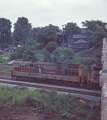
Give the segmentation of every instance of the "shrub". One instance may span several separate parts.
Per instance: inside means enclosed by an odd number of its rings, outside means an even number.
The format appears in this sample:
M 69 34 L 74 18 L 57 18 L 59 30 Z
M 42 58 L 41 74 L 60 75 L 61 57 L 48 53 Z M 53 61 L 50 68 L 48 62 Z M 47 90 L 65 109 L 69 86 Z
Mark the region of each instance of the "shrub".
M 57 43 L 54 41 L 50 41 L 45 47 L 45 49 L 51 53 L 57 48 Z
M 51 62 L 51 53 L 49 51 L 45 50 L 44 55 L 44 62 Z
M 43 90 L 41 91 L 35 90 L 37 91 L 29 91 L 26 89 L 20 90 L 16 90 L 12 88 L 6 87 L 0 87 L 0 109 L 8 105 L 12 105 L 14 107 L 24 107 L 22 106 L 32 107 L 36 108 L 36 112 L 38 113 L 43 112 L 48 112 L 53 111 L 53 112 L 61 115 L 62 116 L 63 116 L 77 120 L 84 120 L 82 119 L 91 120 L 100 120 L 100 103 L 99 106 L 94 103 L 94 102 L 92 103 L 91 101 L 87 101 L 83 99 L 77 98 L 74 96 L 67 95 L 63 94 L 58 94 L 53 91 L 49 92 Z
M 16 52 L 12 53 L 10 55 L 10 61 L 13 60 L 17 59 L 18 57 Z

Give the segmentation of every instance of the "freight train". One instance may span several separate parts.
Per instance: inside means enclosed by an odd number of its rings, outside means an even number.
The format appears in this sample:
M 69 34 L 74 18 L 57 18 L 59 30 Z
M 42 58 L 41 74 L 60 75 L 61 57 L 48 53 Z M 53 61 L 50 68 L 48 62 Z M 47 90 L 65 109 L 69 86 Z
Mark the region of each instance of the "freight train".
M 97 66 L 93 65 L 91 68 L 91 73 L 90 75 L 85 73 L 84 66 L 83 64 L 75 64 L 59 63 L 53 63 L 41 62 L 37 62 L 21 61 L 14 61 L 13 64 L 13 70 L 11 71 L 11 75 L 12 79 L 16 78 L 23 79 L 21 78 L 27 79 L 31 79 L 35 80 L 39 78 L 44 80 L 59 81 L 66 83 L 71 84 L 71 85 L 75 83 L 82 86 L 84 85 L 87 86 L 99 85 L 99 71 L 102 69 L 101 66 Z

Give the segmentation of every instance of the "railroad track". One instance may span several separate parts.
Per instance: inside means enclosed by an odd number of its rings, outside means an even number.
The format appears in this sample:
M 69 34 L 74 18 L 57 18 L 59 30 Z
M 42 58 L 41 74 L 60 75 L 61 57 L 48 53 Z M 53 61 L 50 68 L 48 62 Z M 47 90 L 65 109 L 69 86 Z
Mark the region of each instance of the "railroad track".
M 94 101 L 94 96 L 96 100 L 97 99 L 100 99 L 101 95 L 101 91 L 94 90 L 90 90 L 78 88 L 69 87 L 54 85 L 45 84 L 37 83 L 32 83 L 28 82 L 16 81 L 4 79 L 0 79 L 0 85 L 2 86 L 4 84 L 8 86 L 10 85 L 19 86 L 25 86 L 30 88 L 43 89 L 56 91 L 61 92 L 68 93 L 81 96 L 81 97 L 84 96 L 82 97 L 86 96 L 84 97 L 90 97 L 88 98 L 92 97 Z

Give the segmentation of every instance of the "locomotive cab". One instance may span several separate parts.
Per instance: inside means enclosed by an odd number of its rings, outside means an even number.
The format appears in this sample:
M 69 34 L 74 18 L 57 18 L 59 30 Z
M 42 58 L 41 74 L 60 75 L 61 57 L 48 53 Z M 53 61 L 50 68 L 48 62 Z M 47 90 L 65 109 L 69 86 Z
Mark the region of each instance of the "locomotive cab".
M 82 63 L 79 67 L 79 81 L 80 85 L 86 84 L 87 83 L 87 79 L 84 73 L 84 65 Z
M 94 84 L 98 84 L 99 86 L 99 71 L 102 70 L 102 66 L 93 65 L 91 69 L 92 69 L 92 83 Z

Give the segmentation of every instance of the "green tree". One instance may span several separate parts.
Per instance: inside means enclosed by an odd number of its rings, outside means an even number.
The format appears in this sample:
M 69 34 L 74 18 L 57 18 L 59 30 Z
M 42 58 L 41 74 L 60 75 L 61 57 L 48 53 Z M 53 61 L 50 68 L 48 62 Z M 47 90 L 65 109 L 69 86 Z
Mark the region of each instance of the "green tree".
M 74 51 L 70 48 L 68 48 L 64 49 L 64 52 L 62 48 L 58 47 L 52 52 L 51 58 L 52 62 L 59 63 L 68 63 L 72 60 L 70 59 L 73 59 L 74 55 Z
M 68 22 L 64 29 L 64 33 L 67 34 L 76 34 L 81 32 L 81 30 L 77 25 L 76 23 L 70 22 L 69 24 Z
M 31 31 L 30 37 L 34 39 L 35 40 L 36 40 L 36 36 L 38 31 L 40 28 L 39 27 L 37 28 L 33 28 Z
M 14 51 L 16 52 L 11 53 L 10 56 L 10 60 L 16 60 L 16 59 L 20 60 L 21 59 L 22 61 L 23 53 L 23 48 L 21 47 L 16 47 L 18 48 Z
M 3 49 L 5 45 L 11 44 L 12 40 L 11 42 L 11 26 L 12 28 L 11 24 L 10 20 L 9 20 L 5 18 L 0 18 L 0 44 L 1 42 Z
M 17 55 L 17 59 L 22 59 L 23 55 L 23 47 L 17 47 L 16 51 Z
M 54 41 L 50 41 L 45 47 L 45 49 L 52 53 L 57 47 L 57 43 Z
M 89 21 L 87 20 L 84 22 L 82 22 L 82 26 L 87 28 L 88 31 L 93 31 L 93 32 L 99 29 L 102 29 L 107 32 L 105 25 L 107 25 L 107 23 L 103 22 L 99 20 L 93 20 Z
M 37 61 L 37 59 L 35 51 L 35 47 L 36 45 L 35 40 L 31 39 L 28 39 L 26 45 L 25 50 L 23 54 L 23 60 L 26 61 L 33 61 L 31 62 Z
M 43 44 L 45 46 L 46 46 L 48 42 L 53 41 L 57 41 L 57 37 L 56 32 L 58 31 L 58 27 L 52 25 L 48 25 L 50 26 L 43 27 L 39 29 L 36 36 L 37 42 L 39 42 Z
M 17 46 L 19 44 L 23 45 L 23 46 L 25 50 L 25 43 L 28 38 L 31 31 L 31 27 L 32 28 L 30 23 L 29 23 L 27 18 L 23 17 L 19 17 L 17 21 L 14 25 L 14 30 L 13 34 L 14 38 L 14 42 Z
M 50 52 L 47 50 L 45 50 L 43 60 L 44 58 L 44 62 L 51 62 L 51 52 Z
M 52 62 L 59 63 L 63 61 L 59 60 L 62 58 L 60 58 L 61 54 L 61 50 L 60 52 L 58 48 L 56 48 L 53 52 L 51 56 L 51 57 Z
M 75 53 L 73 49 L 71 48 L 66 48 L 64 52 L 64 56 L 70 60 L 71 59 L 73 59 Z
M 87 32 L 88 30 L 91 34 L 90 38 L 90 42 L 94 43 L 92 44 L 96 46 L 98 45 L 101 45 L 103 40 L 103 38 L 107 37 L 107 30 L 105 25 L 107 25 L 107 23 L 103 22 L 99 20 L 95 21 L 96 20 L 92 20 L 90 21 L 86 20 L 85 22 L 82 22 L 83 26 L 87 28 Z

